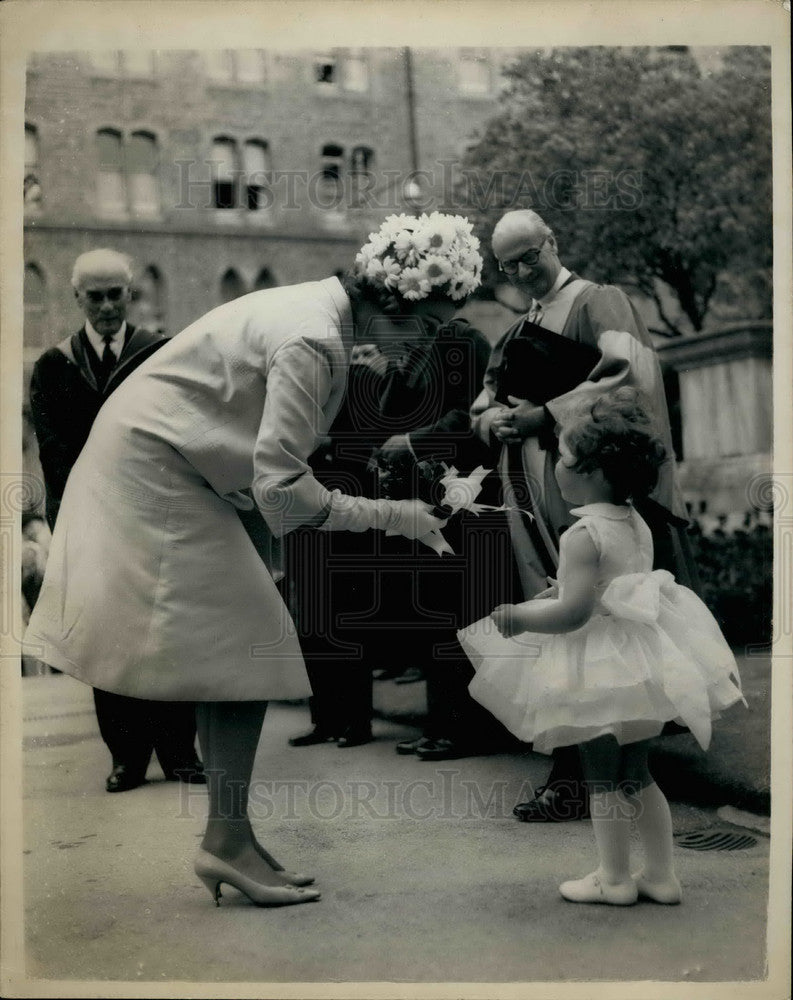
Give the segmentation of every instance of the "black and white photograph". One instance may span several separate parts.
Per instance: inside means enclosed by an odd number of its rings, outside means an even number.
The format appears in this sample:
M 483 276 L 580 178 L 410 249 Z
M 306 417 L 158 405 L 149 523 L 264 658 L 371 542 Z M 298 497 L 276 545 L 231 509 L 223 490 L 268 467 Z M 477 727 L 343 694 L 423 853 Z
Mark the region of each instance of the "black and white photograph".
M 791 447 L 790 7 L 762 2 L 437 2 L 9 2 L 2 4 L 2 577 L 2 992 L 4 996 L 553 997 L 790 996 L 793 453 Z

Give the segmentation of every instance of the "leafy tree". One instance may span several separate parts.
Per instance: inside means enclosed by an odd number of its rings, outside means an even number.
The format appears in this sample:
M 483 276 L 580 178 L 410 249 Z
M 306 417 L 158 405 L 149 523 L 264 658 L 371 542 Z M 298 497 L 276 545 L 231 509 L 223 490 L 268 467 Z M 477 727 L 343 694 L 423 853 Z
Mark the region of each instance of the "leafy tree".
M 456 198 L 477 221 L 482 236 L 488 241 L 494 224 L 506 209 L 535 207 L 555 231 L 565 263 L 593 279 L 631 285 L 655 301 L 667 334 L 682 332 L 665 308 L 659 281 L 670 288 L 694 330 L 701 330 L 719 280 L 729 271 L 739 282 L 771 275 L 771 143 L 769 50 L 755 46 L 725 49 L 720 69 L 705 73 L 687 49 L 614 48 L 592 47 L 524 53 L 506 72 L 507 82 L 499 110 L 466 153 Z M 492 263 L 486 278 L 493 281 Z

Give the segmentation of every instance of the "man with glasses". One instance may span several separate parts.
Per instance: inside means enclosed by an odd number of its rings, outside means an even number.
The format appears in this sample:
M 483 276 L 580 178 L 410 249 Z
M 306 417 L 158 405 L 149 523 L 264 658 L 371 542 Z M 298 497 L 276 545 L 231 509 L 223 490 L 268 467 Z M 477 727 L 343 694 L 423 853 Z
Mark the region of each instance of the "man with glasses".
M 53 530 L 68 476 L 85 443 L 102 404 L 124 379 L 167 341 L 167 337 L 128 325 L 125 315 L 131 298 L 132 271 L 129 259 L 113 250 L 100 249 L 81 254 L 74 264 L 72 278 L 74 294 L 85 321 L 79 330 L 37 359 L 31 378 L 30 404 L 46 491 L 46 517 Z M 123 792 L 143 784 L 152 750 L 156 752 L 166 778 L 204 783 L 203 768 L 195 753 L 195 711 L 192 703 L 168 703 L 143 701 L 93 689 L 99 730 L 112 756 L 113 768 L 105 783 L 108 792 Z M 115 613 L 123 616 L 124 608 L 115 608 Z
M 585 403 L 621 385 L 632 385 L 644 391 L 669 456 L 661 469 L 657 488 L 639 510 L 653 532 L 655 567 L 671 570 L 680 583 L 696 589 L 696 573 L 684 533 L 688 513 L 677 488 L 673 447 L 660 367 L 645 325 L 627 295 L 615 286 L 602 286 L 578 277 L 562 265 L 553 231 L 535 211 L 521 210 L 506 213 L 493 229 L 492 248 L 500 269 L 531 304 L 528 313 L 507 331 L 492 351 L 483 390 L 471 409 L 473 429 L 484 442 L 500 452 L 500 464 L 513 546 L 526 600 L 541 594 L 557 575 L 559 535 L 575 520 L 559 491 L 553 471 L 558 458 L 558 428 Z M 600 359 L 584 381 L 543 405 L 507 392 L 503 382 L 508 344 L 520 336 L 526 319 L 551 332 L 598 350 Z M 533 800 L 516 805 L 514 812 L 521 821 L 542 822 L 584 818 L 587 814 L 586 798 L 576 747 L 556 751 L 552 774 Z

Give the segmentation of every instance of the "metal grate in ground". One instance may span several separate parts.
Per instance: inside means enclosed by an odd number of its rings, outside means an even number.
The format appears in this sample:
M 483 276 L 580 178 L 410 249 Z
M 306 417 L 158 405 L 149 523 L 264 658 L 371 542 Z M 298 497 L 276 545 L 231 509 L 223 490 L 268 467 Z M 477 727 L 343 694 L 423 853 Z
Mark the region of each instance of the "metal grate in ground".
M 755 846 L 758 839 L 747 833 L 723 829 L 706 828 L 702 830 L 686 832 L 675 835 L 675 841 L 678 846 L 694 850 L 707 851 L 740 850 Z

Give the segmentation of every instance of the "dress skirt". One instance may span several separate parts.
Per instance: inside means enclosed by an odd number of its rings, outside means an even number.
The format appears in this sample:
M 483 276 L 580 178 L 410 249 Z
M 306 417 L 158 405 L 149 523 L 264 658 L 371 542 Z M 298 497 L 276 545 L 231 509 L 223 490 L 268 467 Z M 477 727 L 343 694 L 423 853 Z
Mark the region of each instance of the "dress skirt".
M 240 522 L 236 506 L 213 491 L 196 469 L 171 445 L 120 420 L 99 420 L 69 478 L 52 543 L 44 582 L 24 643 L 48 664 L 95 687 L 127 696 L 170 701 L 234 701 L 303 698 L 311 693 L 294 627 L 271 574 Z
M 628 574 L 615 579 L 607 586 L 593 615 L 580 629 L 564 634 L 523 633 L 512 638 L 500 636 L 491 618 L 482 619 L 457 634 L 477 673 L 469 686 L 472 695 L 522 741 L 532 743 L 535 751 L 551 753 L 555 748 L 583 743 L 608 734 L 624 745 L 658 736 L 668 721 L 687 726 L 705 750 L 711 740 L 711 723 L 723 710 L 743 699 L 736 661 L 709 610 L 693 592 L 675 583 L 670 573 L 661 570 L 649 573 Z

